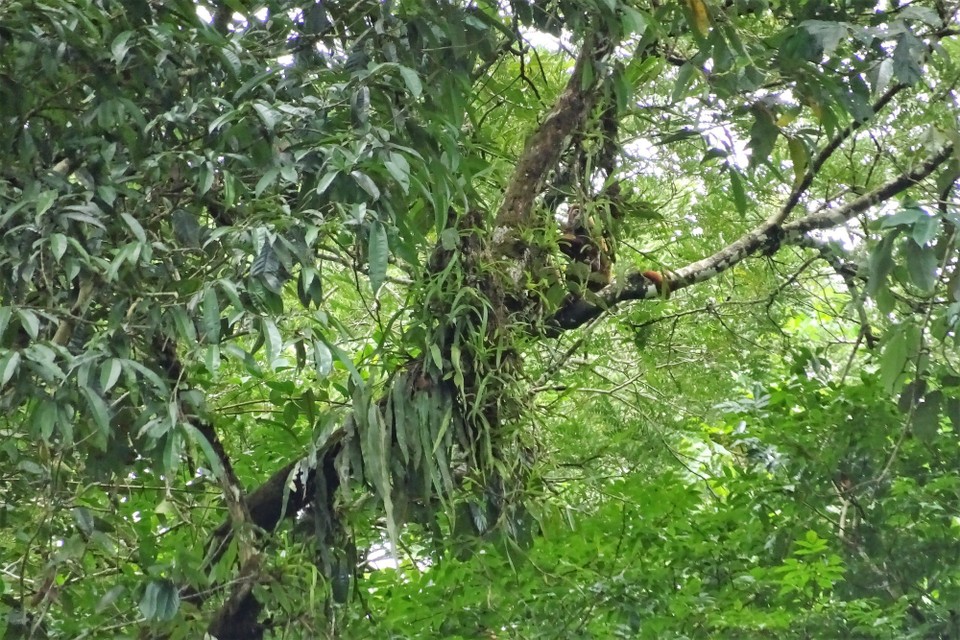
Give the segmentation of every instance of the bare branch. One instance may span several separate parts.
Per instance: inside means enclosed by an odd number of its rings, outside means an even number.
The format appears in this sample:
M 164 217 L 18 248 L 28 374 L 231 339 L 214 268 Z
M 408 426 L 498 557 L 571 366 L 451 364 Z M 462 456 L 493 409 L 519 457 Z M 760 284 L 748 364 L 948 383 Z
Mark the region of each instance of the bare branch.
M 819 171 L 836 150 L 854 133 L 870 120 L 866 119 L 859 121 L 854 121 L 835 135 L 820 151 L 813 159 L 802 179 L 796 186 L 779 212 L 769 221 L 778 224 L 784 222 L 799 203 L 804 193 L 808 190 Z M 903 84 L 896 84 L 888 89 L 872 106 L 872 113 L 875 115 L 888 104 L 897 93 L 907 87 Z

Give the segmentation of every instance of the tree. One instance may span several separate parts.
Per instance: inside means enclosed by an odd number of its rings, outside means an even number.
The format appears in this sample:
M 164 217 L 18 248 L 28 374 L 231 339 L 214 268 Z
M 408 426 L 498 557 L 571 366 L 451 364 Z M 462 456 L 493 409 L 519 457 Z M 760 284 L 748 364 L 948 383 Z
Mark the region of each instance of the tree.
M 24 637 L 151 634 L 173 637 L 261 638 L 266 634 L 375 633 L 376 612 L 427 606 L 431 585 L 511 567 L 527 595 L 547 583 L 515 561 L 560 562 L 565 549 L 602 577 L 602 597 L 587 607 L 575 595 L 558 599 L 570 617 L 559 622 L 528 598 L 439 626 L 421 620 L 425 636 L 477 632 L 532 635 L 739 632 L 949 634 L 956 614 L 939 596 L 957 590 L 956 565 L 938 566 L 936 554 L 950 548 L 949 520 L 920 518 L 922 506 L 956 514 L 956 482 L 949 479 L 960 401 L 955 350 L 960 306 L 956 251 L 956 10 L 952 3 L 656 2 L 565 0 L 550 3 L 324 2 L 260 3 L 6 2 L 0 23 L 1 226 L 0 373 L 3 431 L 3 592 L 7 631 Z M 711 575 L 613 571 L 626 549 L 649 550 L 665 565 L 716 568 Z M 915 566 L 877 558 L 902 522 L 890 510 L 917 512 L 917 532 L 901 539 L 925 561 Z M 369 568 L 366 551 L 429 564 L 423 583 Z M 604 432 L 604 420 L 656 424 L 665 444 Z M 583 510 L 583 528 L 571 534 L 556 516 L 571 507 Z M 626 345 L 636 351 L 608 376 L 598 366 Z M 568 464 L 585 472 L 567 486 L 558 470 Z M 595 548 L 614 560 L 594 567 L 585 558 Z M 671 451 L 694 458 L 683 467 L 661 457 Z M 702 605 L 706 591 L 726 606 L 719 612 Z M 683 621 L 675 628 L 658 606 L 671 607 Z M 911 483 L 925 487 L 922 499 L 905 497 Z M 618 403 L 626 387 L 644 404 Z M 398 615 L 396 633 L 419 633 Z M 884 427 L 862 435 L 867 415 Z M 686 349 L 688 365 L 667 366 Z

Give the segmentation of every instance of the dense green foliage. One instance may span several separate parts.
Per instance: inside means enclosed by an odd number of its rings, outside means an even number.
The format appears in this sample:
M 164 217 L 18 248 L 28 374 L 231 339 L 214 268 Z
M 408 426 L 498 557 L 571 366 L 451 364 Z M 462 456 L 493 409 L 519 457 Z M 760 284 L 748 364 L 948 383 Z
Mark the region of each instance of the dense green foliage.
M 960 308 L 956 9 L 951 2 L 623 0 L 197 2 L 6 0 L 0 9 L 0 637 L 215 637 L 779 638 L 934 638 L 960 635 Z M 611 273 L 563 248 L 590 235 L 599 254 L 616 253 Z

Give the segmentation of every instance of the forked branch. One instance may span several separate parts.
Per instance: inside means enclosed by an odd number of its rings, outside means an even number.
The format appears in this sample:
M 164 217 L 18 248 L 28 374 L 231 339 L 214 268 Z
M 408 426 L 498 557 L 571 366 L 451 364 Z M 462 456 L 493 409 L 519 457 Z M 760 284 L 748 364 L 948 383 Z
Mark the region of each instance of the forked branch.
M 771 219 L 710 256 L 686 266 L 669 274 L 669 290 L 673 292 L 713 278 L 753 255 L 774 253 L 783 245 L 800 244 L 808 232 L 840 226 L 878 204 L 889 200 L 928 177 L 954 155 L 954 144 L 948 144 L 915 168 L 898 176 L 880 187 L 834 210 L 811 214 L 786 225 L 779 225 Z M 565 306 L 554 316 L 553 323 L 557 330 L 567 330 L 579 327 L 622 302 L 655 298 L 663 295 L 656 283 L 639 273 L 627 275 L 625 282 L 616 282 L 599 292 L 595 301 L 576 300 Z

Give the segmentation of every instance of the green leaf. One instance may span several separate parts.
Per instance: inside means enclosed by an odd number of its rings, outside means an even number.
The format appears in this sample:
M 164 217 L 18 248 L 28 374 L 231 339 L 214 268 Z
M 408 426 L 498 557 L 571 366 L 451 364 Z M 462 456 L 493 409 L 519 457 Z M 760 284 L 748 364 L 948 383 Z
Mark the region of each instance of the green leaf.
M 624 3 L 620 5 L 622 12 L 622 19 L 624 35 L 636 34 L 638 36 L 642 35 L 647 29 L 649 22 L 647 16 L 636 9 Z
M 385 280 L 389 256 L 388 240 L 385 227 L 380 221 L 374 221 L 370 227 L 368 243 L 368 275 L 372 289 L 375 295 Z
M 809 160 L 809 154 L 806 146 L 800 138 L 792 136 L 788 138 L 788 146 L 794 171 L 795 179 L 794 185 L 800 184 L 805 176 Z
M 955 436 L 960 436 L 960 398 L 946 398 L 944 402 L 944 412 L 950 420 L 952 427 Z
M 459 244 L 460 236 L 458 229 L 454 228 L 447 228 L 441 232 L 440 237 L 441 247 L 446 251 L 452 251 L 456 249 Z
M 414 98 L 418 98 L 422 92 L 422 85 L 418 74 L 412 69 L 402 65 L 398 65 L 399 71 L 409 92 L 412 94 Z
M 943 393 L 939 390 L 935 390 L 925 395 L 923 401 L 917 405 L 913 417 L 912 428 L 915 435 L 921 440 L 928 443 L 932 442 L 937 436 L 939 429 L 940 408 L 943 400 Z
M 203 234 L 203 230 L 198 220 L 194 214 L 182 209 L 178 209 L 173 212 L 172 217 L 173 230 L 175 239 L 180 243 L 187 247 L 200 247 Z
M 280 176 L 283 181 L 289 184 L 297 184 L 299 181 L 299 176 L 295 166 L 288 164 L 284 164 L 280 166 Z
M 169 308 L 168 313 L 172 316 L 177 332 L 177 338 L 182 341 L 188 344 L 196 343 L 197 339 L 196 329 L 193 322 L 188 316 L 186 310 L 179 306 Z
M 31 416 L 32 432 L 40 437 L 44 442 L 48 442 L 56 429 L 59 415 L 57 404 L 53 401 L 46 398 L 41 398 Z
M 48 211 L 57 199 L 58 193 L 52 190 L 45 190 L 38 195 L 36 199 L 36 214 L 38 219 L 47 211 Z
M 117 193 L 113 187 L 108 185 L 99 185 L 96 189 L 97 195 L 108 205 L 112 206 L 116 200 Z
M 215 179 L 215 170 L 212 164 L 208 161 L 203 163 L 199 168 L 198 175 L 197 187 L 199 195 L 203 195 L 209 192 Z
M 920 246 L 924 246 L 930 243 L 939 234 L 941 227 L 941 220 L 939 216 L 924 215 L 917 220 L 913 226 L 911 236 L 916 244 Z
M 17 310 L 17 314 L 23 328 L 31 339 L 36 340 L 39 334 L 40 323 L 37 315 L 31 309 L 21 309 L 23 308 Z
M 210 465 L 210 469 L 221 482 L 226 482 L 225 470 L 221 460 L 214 450 L 212 445 L 200 430 L 196 428 L 193 424 L 186 422 L 183 426 L 189 437 L 199 446 Z
M 300 302 L 305 307 L 309 307 L 311 303 L 315 305 L 319 308 L 323 301 L 323 289 L 321 279 L 315 270 L 310 267 L 302 267 L 298 280 L 297 287 L 297 291 Z
M 688 95 L 690 87 L 698 76 L 699 72 L 694 65 L 688 63 L 684 63 L 679 70 L 675 84 L 670 99 L 673 104 L 679 102 Z
M 251 266 L 250 275 L 257 278 L 271 291 L 275 293 L 279 293 L 282 287 L 283 281 L 283 275 L 281 272 L 281 264 L 272 240 L 266 240 L 261 249 Z
M 203 310 L 203 332 L 205 341 L 209 344 L 219 344 L 221 324 L 220 318 L 221 312 L 217 294 L 213 286 L 206 288 L 204 295 L 202 304 Z
M 283 341 L 281 335 L 274 321 L 271 318 L 265 317 L 261 319 L 261 332 L 265 343 L 268 365 L 272 367 L 282 351 Z
M 254 190 L 254 195 L 258 197 L 268 188 L 272 186 L 277 180 L 279 173 L 279 169 L 276 167 L 272 167 L 266 171 L 257 183 Z
M 893 261 L 892 254 L 895 240 L 898 234 L 898 230 L 894 230 L 886 235 L 873 249 L 870 256 L 869 269 L 869 277 L 866 289 L 867 296 L 876 296 L 877 292 L 881 290 L 881 286 L 886 284 L 887 279 L 893 267 Z
M 238 102 L 248 93 L 255 88 L 262 85 L 275 74 L 282 73 L 284 68 L 283 65 L 273 65 L 268 68 L 256 74 L 244 83 L 234 94 L 232 98 L 232 102 Z
M 50 245 L 51 253 L 58 264 L 60 262 L 67 249 L 67 238 L 63 234 L 57 233 L 53 233 L 50 237 Z
M 884 345 L 880 361 L 881 384 L 889 392 L 893 392 L 897 387 L 897 383 L 904 373 L 909 359 L 915 352 L 918 335 L 918 328 L 913 324 L 902 324 L 890 329 L 891 335 Z
M 169 388 L 166 382 L 157 375 L 158 374 L 137 361 L 128 359 L 120 359 L 125 369 L 131 369 L 135 372 L 143 376 L 147 381 L 151 383 L 155 391 L 162 395 L 169 395 Z
M 746 194 L 740 173 L 735 169 L 730 167 L 728 171 L 729 175 L 734 204 L 738 214 L 741 216 L 745 216 L 748 207 Z
M 926 53 L 926 45 L 909 31 L 905 31 L 899 35 L 893 56 L 893 70 L 896 77 L 902 84 L 911 85 L 916 83 L 922 78 L 923 72 L 921 62 Z
M 268 104 L 262 101 L 255 101 L 252 105 L 264 126 L 268 132 L 273 132 L 277 124 L 282 118 L 281 114 Z
M 929 246 L 920 247 L 913 242 L 906 242 L 905 249 L 908 273 L 913 284 L 924 293 L 932 292 L 937 280 L 937 274 L 938 266 L 935 249 Z
M 596 74 L 593 63 L 589 58 L 585 58 L 583 61 L 581 81 L 581 91 L 590 91 L 596 78 Z
M 1 341 L 6 331 L 13 313 L 13 309 L 8 306 L 2 306 L 0 309 L 0 341 Z
M 883 218 L 881 224 L 881 228 L 887 228 L 901 226 L 909 226 L 913 225 L 922 218 L 927 216 L 923 210 L 912 207 L 900 210 L 896 213 Z
M 396 377 L 392 388 L 389 407 L 392 412 L 394 432 L 400 452 L 404 462 L 410 464 L 410 452 L 407 420 L 408 400 L 408 376 L 404 373 L 400 373 Z
M 315 189 L 315 193 L 319 195 L 324 193 L 329 187 L 339 174 L 340 171 L 334 170 L 326 173 L 320 181 Z
M 95 529 L 95 526 L 93 517 L 89 510 L 83 507 L 74 507 L 71 511 L 74 521 L 77 525 L 78 529 L 86 536 L 92 534 Z
M 111 46 L 111 50 L 113 57 L 115 63 L 119 66 L 122 62 L 130 48 L 129 41 L 134 34 L 130 29 L 122 32 L 113 39 Z
M 122 585 L 116 585 L 108 590 L 98 601 L 94 609 L 95 613 L 101 613 L 110 607 L 119 600 L 122 595 L 126 592 L 126 587 Z
M 842 39 L 848 38 L 848 28 L 846 23 L 816 20 L 806 20 L 800 24 L 809 33 L 816 38 L 822 48 L 824 56 L 831 57 Z
M 221 357 L 221 352 L 219 344 L 213 344 L 204 349 L 204 363 L 206 370 L 212 373 L 216 373 L 220 367 Z
M 430 352 L 433 362 L 435 366 L 438 371 L 443 371 L 443 358 L 439 346 L 435 344 L 430 344 Z
M 370 112 L 370 91 L 368 86 L 361 86 L 353 95 L 351 99 L 351 114 L 354 121 L 357 126 L 362 126 L 368 123 Z M 348 59 L 348 65 L 351 63 Z
M 331 372 L 333 364 L 333 356 L 328 346 L 319 340 L 314 340 L 313 344 L 314 360 L 317 373 L 320 377 L 326 377 Z
M 410 177 L 410 168 L 406 159 L 400 154 L 391 152 L 384 165 L 387 170 L 400 186 L 404 194 L 409 193 Z
M 134 217 L 127 213 L 121 213 L 121 217 L 130 229 L 137 240 L 142 243 L 146 243 L 147 241 L 146 235 L 144 229 Z
M 751 151 L 749 164 L 752 168 L 768 161 L 780 133 L 780 130 L 771 111 L 760 104 L 751 110 L 754 115 L 754 122 L 750 132 L 750 140 L 748 147 Z
M 360 187 L 370 195 L 372 201 L 375 201 L 379 199 L 381 194 L 378 188 L 372 179 L 367 175 L 358 171 L 352 171 L 350 175 L 351 175 Z
M 179 591 L 171 580 L 163 580 L 154 580 L 147 584 L 144 594 L 139 604 L 139 609 L 144 618 L 150 621 L 157 621 L 161 622 L 173 619 L 179 608 Z
M 5 387 L 13 377 L 19 366 L 21 359 L 21 355 L 19 351 L 8 351 L 0 357 L 0 388 Z
M 115 358 L 110 358 L 105 361 L 101 367 L 100 372 L 100 384 L 101 388 L 104 393 L 108 392 L 116 383 L 122 371 L 122 365 L 119 359 Z
M 109 409 L 104 401 L 95 391 L 90 388 L 82 385 L 80 389 L 86 400 L 96 429 L 91 440 L 92 444 L 102 451 L 106 450 L 110 432 L 110 414 Z

